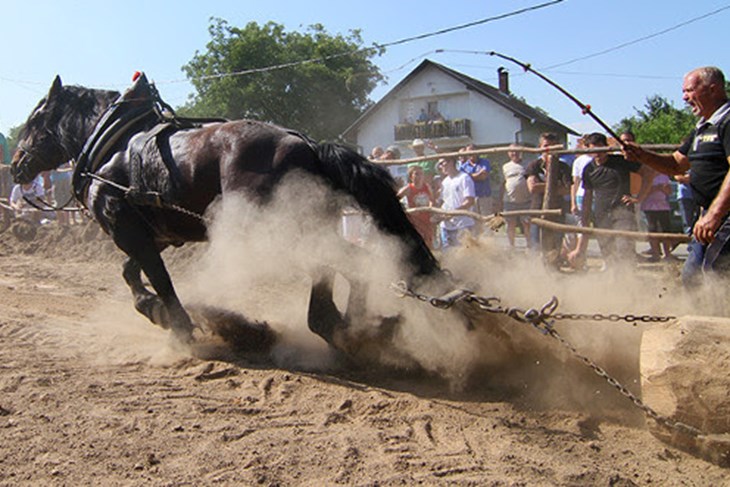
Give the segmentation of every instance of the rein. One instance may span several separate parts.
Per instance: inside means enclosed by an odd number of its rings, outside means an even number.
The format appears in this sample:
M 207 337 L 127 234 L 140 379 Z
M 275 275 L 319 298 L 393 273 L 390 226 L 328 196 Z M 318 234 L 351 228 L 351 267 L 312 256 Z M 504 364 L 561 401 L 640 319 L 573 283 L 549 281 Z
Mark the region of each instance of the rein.
M 43 207 L 39 206 L 31 199 L 24 195 L 23 198 L 24 201 L 34 208 L 41 211 L 62 211 L 75 212 L 82 211 L 81 209 L 76 207 L 72 208 L 67 208 L 70 204 L 76 197 L 72 194 L 69 198 L 63 205 L 57 206 L 54 205 L 40 197 L 36 197 L 36 202 L 37 201 L 43 205 Z

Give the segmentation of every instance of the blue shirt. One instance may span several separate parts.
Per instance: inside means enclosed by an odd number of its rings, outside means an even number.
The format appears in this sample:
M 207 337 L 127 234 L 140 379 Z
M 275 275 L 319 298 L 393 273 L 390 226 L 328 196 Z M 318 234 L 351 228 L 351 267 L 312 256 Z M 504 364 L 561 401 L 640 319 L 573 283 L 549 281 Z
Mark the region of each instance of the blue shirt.
M 478 158 L 473 165 L 467 161 L 460 163 L 459 170 L 467 174 L 471 175 L 483 168 L 486 172 L 491 172 L 491 167 L 489 159 Z M 474 182 L 476 197 L 487 197 L 491 196 L 491 191 L 490 178 L 488 174 L 487 179 L 480 181 L 474 180 Z

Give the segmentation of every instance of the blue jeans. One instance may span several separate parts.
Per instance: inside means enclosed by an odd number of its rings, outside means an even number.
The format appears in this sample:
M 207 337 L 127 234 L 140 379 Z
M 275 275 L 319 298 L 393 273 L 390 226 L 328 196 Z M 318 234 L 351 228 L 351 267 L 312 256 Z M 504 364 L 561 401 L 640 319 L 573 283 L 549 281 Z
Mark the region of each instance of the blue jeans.
M 471 227 L 464 228 L 451 230 L 447 229 L 442 225 L 440 225 L 441 245 L 442 250 L 445 250 L 451 247 L 457 247 L 459 244 L 459 237 L 463 232 L 470 231 Z
M 682 198 L 678 200 L 678 205 L 680 212 L 683 225 L 683 232 L 686 234 L 690 234 L 692 228 L 698 217 L 699 210 L 697 204 L 693 198 Z
M 698 242 L 693 237 L 688 246 L 688 256 L 682 271 L 682 282 L 685 287 L 697 284 L 698 280 L 701 276 L 703 272 L 709 272 L 730 275 L 730 231 L 730 218 L 727 218 L 717 231 L 713 242 L 709 245 L 705 245 Z

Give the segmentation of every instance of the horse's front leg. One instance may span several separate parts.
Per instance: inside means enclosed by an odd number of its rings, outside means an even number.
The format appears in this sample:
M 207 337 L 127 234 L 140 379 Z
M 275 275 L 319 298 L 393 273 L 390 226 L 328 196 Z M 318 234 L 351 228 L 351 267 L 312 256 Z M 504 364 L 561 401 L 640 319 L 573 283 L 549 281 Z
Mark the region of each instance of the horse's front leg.
M 175 291 L 170 277 L 159 252 L 154 247 L 148 248 L 136 257 L 143 271 L 149 280 L 157 295 L 163 302 L 167 315 L 163 312 L 159 314 L 163 322 L 163 327 L 172 329 L 173 333 L 177 339 L 184 343 L 191 343 L 194 326 L 189 316 L 183 307 Z
M 158 296 L 150 292 L 143 283 L 141 277 L 141 265 L 134 259 L 128 257 L 123 266 L 123 276 L 131 291 L 133 296 L 135 309 L 154 323 L 164 328 L 169 328 L 170 318 L 164 303 Z
M 333 300 L 333 292 L 335 273 L 332 269 L 323 267 L 320 271 L 321 273 L 314 281 L 311 288 L 308 315 L 308 327 L 315 333 L 320 336 L 328 343 L 332 343 L 334 331 L 339 328 L 347 328 L 348 323 L 344 319 Z
M 178 340 L 185 343 L 192 341 L 192 335 L 194 327 L 189 316 L 183 307 L 175 291 L 169 274 L 165 266 L 158 247 L 140 222 L 134 220 L 120 219 L 112 234 L 116 245 L 128 255 L 129 260 L 125 262 L 123 275 L 131 290 L 135 300 L 135 308 L 153 322 L 165 328 L 171 329 Z M 157 295 L 150 293 L 141 281 L 140 270 L 144 272 Z

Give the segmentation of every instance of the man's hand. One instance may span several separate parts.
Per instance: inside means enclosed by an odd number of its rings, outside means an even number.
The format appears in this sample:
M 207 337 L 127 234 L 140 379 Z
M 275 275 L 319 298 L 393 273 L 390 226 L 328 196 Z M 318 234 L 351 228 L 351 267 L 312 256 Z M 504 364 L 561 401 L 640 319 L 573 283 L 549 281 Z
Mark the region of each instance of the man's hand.
M 697 241 L 705 245 L 709 244 L 714 240 L 716 229 L 720 226 L 722 219 L 713 215 L 712 213 L 707 212 L 698 219 L 693 229 L 693 234 Z
M 622 146 L 622 155 L 626 160 L 631 161 L 642 162 L 643 157 L 647 152 L 637 144 L 633 142 L 625 142 Z
M 578 247 L 568 252 L 566 257 L 570 266 L 574 269 L 578 269 L 582 267 L 585 263 L 585 253 Z
M 624 204 L 628 206 L 633 204 L 637 204 L 639 203 L 639 199 L 638 198 L 631 195 L 624 195 L 621 200 Z

